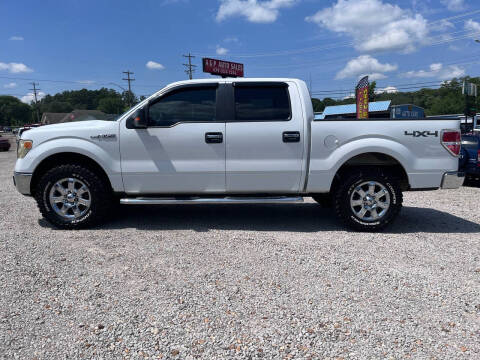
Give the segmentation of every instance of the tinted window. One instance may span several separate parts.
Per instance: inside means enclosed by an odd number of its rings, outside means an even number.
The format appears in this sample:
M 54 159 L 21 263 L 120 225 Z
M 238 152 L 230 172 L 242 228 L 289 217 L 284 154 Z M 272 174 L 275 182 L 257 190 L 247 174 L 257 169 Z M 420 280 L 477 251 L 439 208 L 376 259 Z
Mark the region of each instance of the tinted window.
M 216 120 L 216 88 L 189 88 L 176 91 L 163 97 L 157 102 L 149 106 L 149 126 L 170 126 L 180 122 L 211 122 Z
M 235 104 L 236 120 L 243 121 L 285 121 L 290 119 L 290 104 L 287 87 L 240 86 L 235 88 Z

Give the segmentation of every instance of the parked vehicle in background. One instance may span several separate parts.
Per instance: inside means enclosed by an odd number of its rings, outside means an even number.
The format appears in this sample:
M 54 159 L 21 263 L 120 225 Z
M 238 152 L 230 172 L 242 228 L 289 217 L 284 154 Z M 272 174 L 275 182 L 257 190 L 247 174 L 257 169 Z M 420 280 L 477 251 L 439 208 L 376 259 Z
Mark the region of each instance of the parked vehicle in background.
M 476 134 L 462 135 L 462 149 L 460 159 L 460 169 L 466 173 L 466 182 L 479 181 L 480 179 L 480 133 L 474 133 Z
M 16 137 L 17 145 L 22 135 L 25 131 L 30 130 L 34 128 L 40 127 L 42 125 L 40 124 L 26 124 L 25 126 L 18 129 L 16 133 Z
M 445 119 L 372 119 L 368 120 L 338 119 L 315 121 L 310 95 L 306 83 L 296 79 L 209 79 L 177 82 L 168 86 L 137 105 L 115 121 L 86 121 L 44 126 L 22 134 L 18 146 L 18 158 L 15 168 L 14 181 L 19 192 L 35 196 L 43 216 L 58 227 L 71 229 L 90 226 L 106 218 L 113 203 L 119 199 L 121 204 L 141 205 L 146 204 L 259 203 L 303 202 L 303 196 L 310 196 L 320 202 L 331 202 L 338 217 L 351 227 L 358 230 L 377 231 L 390 224 L 397 216 L 402 206 L 402 192 L 410 190 L 454 189 L 462 185 L 465 176 L 458 171 L 460 147 L 460 120 Z
M 29 130 L 29 128 L 21 127 L 17 129 L 16 134 L 16 139 L 17 145 L 24 131 Z
M 11 145 L 8 139 L 4 137 L 3 138 L 1 134 L 0 137 L 0 151 L 8 151 L 10 149 Z

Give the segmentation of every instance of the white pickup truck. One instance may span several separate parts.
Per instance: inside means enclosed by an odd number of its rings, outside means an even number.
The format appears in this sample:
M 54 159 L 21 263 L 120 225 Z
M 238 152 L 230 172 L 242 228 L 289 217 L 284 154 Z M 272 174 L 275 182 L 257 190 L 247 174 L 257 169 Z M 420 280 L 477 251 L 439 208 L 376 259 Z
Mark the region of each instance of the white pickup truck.
M 114 204 L 183 204 L 265 202 L 269 203 L 298 202 L 309 195 L 322 204 L 331 205 L 338 216 L 349 226 L 357 230 L 377 231 L 391 223 L 402 208 L 402 191 L 461 187 L 465 176 L 458 172 L 460 145 L 460 121 L 428 119 L 394 120 L 390 119 L 348 120 L 315 120 L 309 91 L 302 80 L 281 78 L 263 79 L 213 79 L 184 81 L 171 84 L 140 103 L 113 122 L 103 121 L 76 122 L 45 126 L 25 132 L 19 142 L 14 181 L 20 193 L 34 196 L 44 217 L 58 227 L 71 229 L 90 226 L 104 220 Z

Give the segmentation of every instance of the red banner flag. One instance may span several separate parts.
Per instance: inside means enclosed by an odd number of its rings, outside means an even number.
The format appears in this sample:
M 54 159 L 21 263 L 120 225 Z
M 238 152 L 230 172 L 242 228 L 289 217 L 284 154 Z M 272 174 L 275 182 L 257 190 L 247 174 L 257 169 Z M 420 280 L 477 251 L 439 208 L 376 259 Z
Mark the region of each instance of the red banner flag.
M 369 115 L 369 81 L 368 76 L 364 76 L 359 82 L 356 87 L 356 95 L 357 119 L 368 119 Z

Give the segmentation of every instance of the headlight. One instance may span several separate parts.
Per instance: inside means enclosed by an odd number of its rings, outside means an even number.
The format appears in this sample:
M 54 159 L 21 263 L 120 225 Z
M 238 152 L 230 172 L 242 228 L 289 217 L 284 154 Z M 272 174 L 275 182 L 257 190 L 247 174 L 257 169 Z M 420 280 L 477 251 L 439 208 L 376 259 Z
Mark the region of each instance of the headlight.
M 18 146 L 17 149 L 17 158 L 24 158 L 31 149 L 32 149 L 33 145 L 33 141 L 29 140 L 19 140 Z

